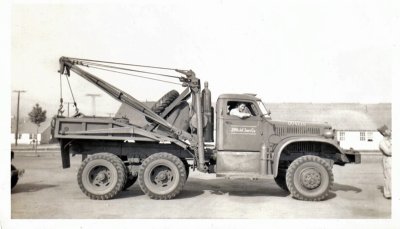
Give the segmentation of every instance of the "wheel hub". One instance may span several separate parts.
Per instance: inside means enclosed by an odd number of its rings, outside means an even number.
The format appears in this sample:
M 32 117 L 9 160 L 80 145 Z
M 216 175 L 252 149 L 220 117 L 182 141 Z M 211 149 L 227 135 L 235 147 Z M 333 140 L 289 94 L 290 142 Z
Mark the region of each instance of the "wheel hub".
M 96 179 L 101 181 L 105 179 L 106 177 L 105 173 L 103 172 L 102 172 L 98 174 L 96 178 Z
M 321 175 L 319 172 L 312 168 L 309 168 L 302 171 L 301 175 L 301 179 L 302 185 L 308 189 L 314 189 L 320 186 L 321 182 Z
M 172 173 L 169 169 L 163 168 L 157 168 L 156 170 L 155 168 L 153 180 L 156 185 L 161 187 L 165 187 L 169 185 L 172 181 Z
M 111 174 L 109 170 L 105 168 L 99 167 L 101 168 L 96 168 L 91 171 L 89 176 L 92 177 L 91 182 L 94 186 L 101 187 L 105 187 L 109 185 L 111 180 Z
M 162 181 L 166 179 L 167 177 L 166 172 L 161 172 L 158 176 L 157 178 Z

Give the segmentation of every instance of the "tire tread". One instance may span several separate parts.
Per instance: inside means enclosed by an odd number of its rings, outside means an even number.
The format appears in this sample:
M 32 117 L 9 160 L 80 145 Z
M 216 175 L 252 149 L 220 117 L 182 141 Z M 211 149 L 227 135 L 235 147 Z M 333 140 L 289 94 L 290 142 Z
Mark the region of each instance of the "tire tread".
M 77 176 L 78 184 L 83 193 L 91 199 L 100 200 L 106 200 L 110 199 L 114 197 L 121 191 L 125 184 L 127 179 L 127 176 L 125 166 L 122 161 L 119 157 L 113 154 L 109 153 L 98 153 L 88 157 L 84 160 L 79 168 Z M 82 173 L 85 167 L 90 161 L 96 160 L 98 159 L 105 160 L 111 162 L 116 169 L 118 174 L 117 181 L 117 183 L 113 189 L 109 192 L 105 194 L 101 195 L 94 194 L 85 189 L 85 188 L 82 182 Z
M 152 199 L 161 200 L 168 200 L 173 198 L 179 194 L 182 190 L 184 186 L 186 179 L 186 173 L 185 166 L 181 159 L 171 154 L 167 153 L 157 153 L 152 155 L 145 159 L 140 167 L 139 172 L 139 174 L 138 178 L 139 184 L 143 192 Z M 175 164 L 176 165 L 179 172 L 179 182 L 177 186 L 174 190 L 167 194 L 163 194 L 161 195 L 153 192 L 145 185 L 144 176 L 145 170 L 149 163 L 159 159 L 163 159 L 168 160 Z
M 291 163 L 287 171 L 286 178 L 286 182 L 288 189 L 293 197 L 300 200 L 311 201 L 319 201 L 323 200 L 328 197 L 329 193 L 333 186 L 334 177 L 333 176 L 332 170 L 329 164 L 323 159 L 319 157 L 311 155 L 307 155 L 298 158 Z M 295 188 L 294 183 L 294 179 L 293 181 L 294 174 L 298 166 L 308 161 L 315 162 L 321 164 L 327 170 L 329 178 L 329 184 L 327 189 L 320 195 L 316 197 L 308 197 L 303 195 Z

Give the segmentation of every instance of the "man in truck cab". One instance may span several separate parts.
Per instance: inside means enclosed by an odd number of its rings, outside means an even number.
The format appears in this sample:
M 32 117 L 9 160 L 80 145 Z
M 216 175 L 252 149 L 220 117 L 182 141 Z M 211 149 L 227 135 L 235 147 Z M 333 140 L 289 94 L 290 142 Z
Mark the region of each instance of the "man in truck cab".
M 252 115 L 246 111 L 248 110 L 248 109 L 246 105 L 244 104 L 246 103 L 239 103 L 239 105 L 235 108 L 230 110 L 229 114 L 232 115 L 236 116 L 243 119 L 244 118 L 249 117 Z

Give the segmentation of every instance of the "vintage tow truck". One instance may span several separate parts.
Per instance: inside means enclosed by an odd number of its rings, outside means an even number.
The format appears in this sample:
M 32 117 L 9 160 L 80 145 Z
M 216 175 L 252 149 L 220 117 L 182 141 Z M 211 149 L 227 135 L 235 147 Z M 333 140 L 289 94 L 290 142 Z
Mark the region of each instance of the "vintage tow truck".
M 85 195 L 93 199 L 110 199 L 133 184 L 137 179 L 143 192 L 153 199 L 172 199 L 181 192 L 188 177 L 190 169 L 231 179 L 240 178 L 258 179 L 261 183 L 265 178 L 274 179 L 281 188 L 290 192 L 295 199 L 317 201 L 327 198 L 334 181 L 332 170 L 333 165 L 344 165 L 348 163 L 360 163 L 360 154 L 352 150 L 343 150 L 339 145 L 334 128 L 327 124 L 310 123 L 295 121 L 273 121 L 263 102 L 253 94 L 224 94 L 219 96 L 214 110 L 211 101 L 211 93 L 206 82 L 202 91 L 200 81 L 192 70 L 182 70 L 75 58 L 61 57 L 59 73 L 68 79 L 71 71 L 92 83 L 117 100 L 127 105 L 146 117 L 148 124 L 141 126 L 134 124 L 125 118 L 88 117 L 78 113 L 72 118 L 64 117 L 60 113 L 53 123 L 54 137 L 58 139 L 61 147 L 62 167 L 66 168 L 70 167 L 70 155 L 82 154 L 82 162 L 77 175 L 78 184 Z M 105 69 L 116 72 L 134 71 L 136 73 L 146 73 L 178 79 L 185 89 L 180 93 L 174 90 L 166 94 L 150 108 L 130 95 L 83 69 L 83 67 Z M 245 104 L 250 117 L 242 118 L 230 115 L 230 111 L 239 104 Z M 136 67 L 175 71 L 181 73 L 180 77 L 134 69 Z M 62 114 L 62 98 L 60 110 Z

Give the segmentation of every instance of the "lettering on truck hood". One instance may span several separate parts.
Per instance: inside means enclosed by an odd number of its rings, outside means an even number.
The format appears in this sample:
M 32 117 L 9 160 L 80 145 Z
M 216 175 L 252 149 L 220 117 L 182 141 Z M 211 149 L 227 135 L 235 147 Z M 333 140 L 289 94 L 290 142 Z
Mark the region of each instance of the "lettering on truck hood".
M 308 124 L 306 122 L 296 121 L 289 121 L 286 123 L 290 126 L 305 126 Z

